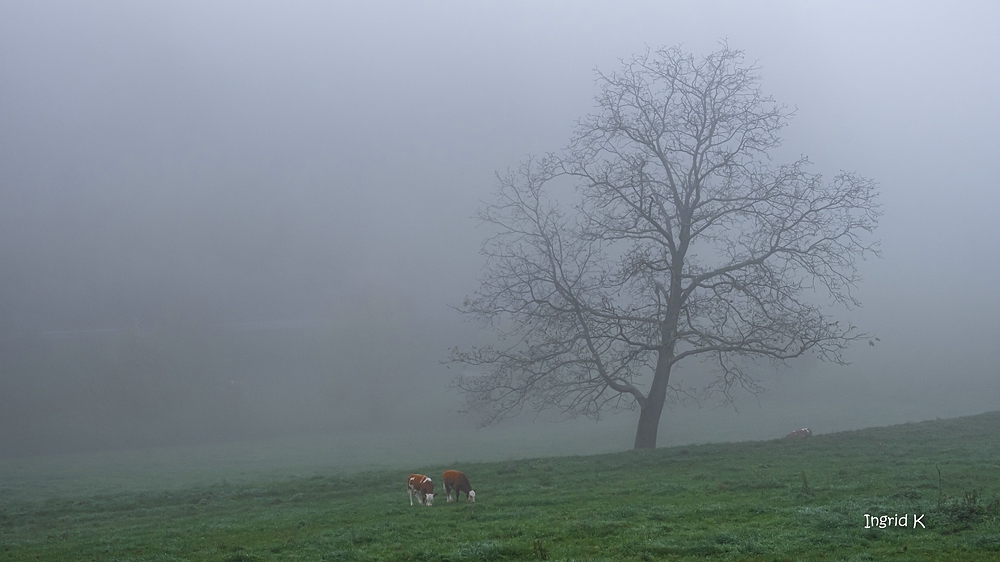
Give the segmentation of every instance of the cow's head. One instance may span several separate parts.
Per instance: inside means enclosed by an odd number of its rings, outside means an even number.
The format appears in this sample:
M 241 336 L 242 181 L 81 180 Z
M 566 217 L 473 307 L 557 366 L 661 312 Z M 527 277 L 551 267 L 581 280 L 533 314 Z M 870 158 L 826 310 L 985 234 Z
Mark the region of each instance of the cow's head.
M 427 506 L 431 506 L 433 501 L 434 495 L 433 493 L 427 493 L 425 497 L 425 505 Z
M 476 494 L 474 490 L 470 490 L 467 495 L 468 502 L 474 503 Z

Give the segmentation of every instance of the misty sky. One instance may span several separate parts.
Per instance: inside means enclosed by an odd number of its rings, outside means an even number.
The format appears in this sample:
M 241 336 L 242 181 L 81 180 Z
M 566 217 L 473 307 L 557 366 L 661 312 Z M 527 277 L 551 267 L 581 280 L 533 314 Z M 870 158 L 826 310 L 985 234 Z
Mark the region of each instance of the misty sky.
M 471 217 L 494 188 L 494 174 L 526 155 L 565 147 L 575 120 L 594 109 L 595 69 L 615 71 L 619 60 L 652 46 L 679 45 L 700 55 L 726 41 L 760 66 L 764 91 L 797 110 L 776 161 L 808 155 L 819 173 L 852 171 L 879 181 L 885 214 L 878 232 L 885 259 L 862 263 L 861 310 L 838 314 L 881 338 L 879 346 L 855 346 L 848 369 L 808 367 L 800 392 L 879 396 L 879 404 L 906 412 L 884 421 L 901 421 L 925 410 L 930 417 L 1000 409 L 1000 102 L 1000 5 L 990 2 L 651 2 L 342 3 L 338 2 L 9 2 L 0 3 L 0 332 L 122 329 L 135 325 L 184 325 L 331 319 L 359 294 L 407 301 L 442 357 L 451 345 L 467 343 L 469 327 L 448 308 L 476 289 L 483 232 Z M 787 370 L 767 387 L 795 378 Z

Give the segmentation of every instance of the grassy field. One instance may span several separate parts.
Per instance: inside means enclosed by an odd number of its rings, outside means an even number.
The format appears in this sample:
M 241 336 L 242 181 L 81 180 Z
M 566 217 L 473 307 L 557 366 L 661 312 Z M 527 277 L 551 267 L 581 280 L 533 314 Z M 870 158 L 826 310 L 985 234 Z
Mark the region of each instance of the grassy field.
M 691 446 L 580 457 L 557 457 L 472 464 L 411 466 L 404 470 L 350 471 L 236 484 L 224 481 L 163 491 L 65 496 L 31 500 L 8 493 L 0 501 L 0 560 L 200 561 L 331 560 L 703 560 L 1000 560 L 1000 412 L 982 415 L 815 436 L 807 441 L 769 441 Z M 404 486 L 409 471 L 438 476 L 446 467 L 466 471 L 477 492 L 477 504 L 446 504 L 442 489 L 433 507 L 410 507 Z M 873 526 L 867 516 L 905 517 L 906 525 Z

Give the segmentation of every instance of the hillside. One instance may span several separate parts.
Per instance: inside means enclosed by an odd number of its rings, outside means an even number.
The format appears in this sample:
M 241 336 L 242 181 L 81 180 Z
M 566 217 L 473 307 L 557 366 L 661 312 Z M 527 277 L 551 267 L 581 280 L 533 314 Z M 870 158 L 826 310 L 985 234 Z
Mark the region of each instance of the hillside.
M 691 446 L 580 457 L 559 457 L 460 465 L 413 466 L 412 471 L 439 476 L 446 467 L 465 471 L 477 492 L 477 504 L 448 504 L 441 489 L 433 507 L 410 507 L 405 490 L 406 471 L 355 472 L 237 486 L 220 483 L 176 491 L 3 502 L 0 511 L 0 560 L 201 560 L 252 561 L 279 560 L 704 560 L 996 560 L 1000 555 L 1000 411 L 980 415 L 815 436 L 805 441 L 780 440 Z M 885 529 L 870 517 L 891 516 Z

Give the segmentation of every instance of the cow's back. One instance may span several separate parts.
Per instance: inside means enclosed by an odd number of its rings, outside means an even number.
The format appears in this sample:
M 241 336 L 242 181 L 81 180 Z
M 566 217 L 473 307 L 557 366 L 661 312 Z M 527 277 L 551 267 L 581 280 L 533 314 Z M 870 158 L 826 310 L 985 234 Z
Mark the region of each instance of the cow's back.
M 446 488 L 449 488 L 459 490 L 463 492 L 467 492 L 472 488 L 467 477 L 464 473 L 454 470 L 444 471 L 443 478 Z
M 410 474 L 408 481 L 408 486 L 413 489 L 427 493 L 433 493 L 433 481 L 428 477 L 421 474 Z

